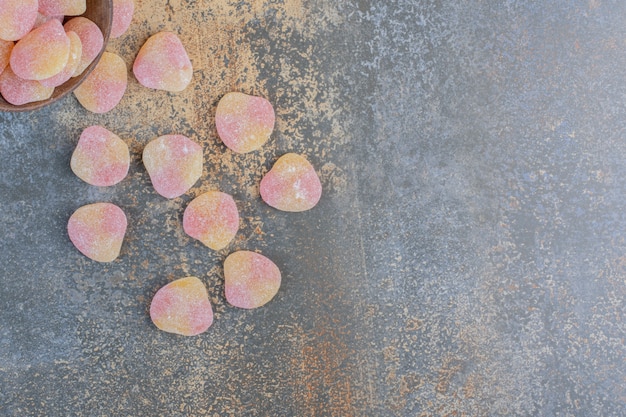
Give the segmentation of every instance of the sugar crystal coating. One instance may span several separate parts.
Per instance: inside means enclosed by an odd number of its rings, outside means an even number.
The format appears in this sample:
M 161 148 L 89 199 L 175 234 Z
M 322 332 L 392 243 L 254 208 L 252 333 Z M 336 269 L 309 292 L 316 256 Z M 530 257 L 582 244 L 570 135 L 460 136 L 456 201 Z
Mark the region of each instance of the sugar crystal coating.
M 86 0 L 39 0 L 39 12 L 45 15 L 52 16 L 62 15 L 73 16 L 77 16 L 86 12 Z
M 183 226 L 185 233 L 201 242 L 213 250 L 220 250 L 227 246 L 235 236 L 239 227 L 239 216 L 237 207 L 233 198 L 229 195 L 225 193 L 217 191 L 210 191 L 200 195 L 190 202 L 184 212 L 183 221 Z
M 110 37 L 117 38 L 124 34 L 129 27 L 131 23 L 134 12 L 134 0 L 113 0 L 113 18 Z
M 43 14 L 39 12 L 36 19 L 34 24 L 33 29 L 38 27 L 44 24 L 53 19 L 55 19 L 62 23 L 63 23 L 64 17 L 63 15 L 59 15 L 51 16 Z
M 82 106 L 93 113 L 105 113 L 113 109 L 121 100 L 127 88 L 127 71 L 126 66 L 122 58 L 115 54 L 108 52 L 104 52 L 100 60 L 94 69 L 81 84 L 74 90 L 74 94 Z
M 233 92 L 225 94 L 217 105 L 215 123 L 220 138 L 227 147 L 238 153 L 244 153 L 256 150 L 266 143 L 274 129 L 275 119 L 275 114 L 271 103 L 264 98 L 237 92 Z
M 98 56 L 104 45 L 104 37 L 99 27 L 92 21 L 84 17 L 78 16 L 80 17 L 75 17 L 65 23 L 64 28 L 66 32 L 73 31 L 80 37 L 82 46 L 82 52 L 81 61 L 77 68 L 74 76 L 80 75 L 94 60 Z
M 176 280 L 160 288 L 154 296 L 150 306 L 150 317 L 156 327 L 163 331 L 186 336 L 193 336 L 203 333 L 213 324 L 213 312 L 206 288 L 198 278 L 191 276 Z
M 69 80 L 76 70 L 80 62 L 82 54 L 82 44 L 77 34 L 71 31 L 66 33 L 70 41 L 70 52 L 68 60 L 62 71 L 51 77 L 40 81 L 43 86 L 50 87 L 57 87 Z
M 14 105 L 21 105 L 29 103 L 48 99 L 53 95 L 54 88 L 43 86 L 39 81 L 29 80 L 24 80 L 15 75 L 10 66 L 7 66 L 0 75 L 0 93 L 7 102 Z
M 281 284 L 281 273 L 277 266 L 268 258 L 258 253 L 247 251 L 238 251 L 229 255 L 224 262 L 225 294 L 227 301 L 233 306 L 247 309 L 251 309 L 259 307 L 270 301 L 277 293 Z
M 173 92 L 178 92 L 184 90 L 191 81 L 193 73 L 192 65 L 184 47 L 177 35 L 171 32 L 159 32 L 148 39 L 141 48 L 135 60 L 133 67 L 133 72 L 139 83 L 148 88 Z
M 313 167 L 303 156 L 293 153 L 288 153 L 279 158 L 271 169 L 263 178 L 260 185 L 260 193 L 263 200 L 269 205 L 282 211 L 297 212 L 308 210 L 314 207 L 318 202 L 321 196 L 322 188 L 319 178 Z
M 70 40 L 66 34 L 61 23 L 57 19 L 52 19 L 27 34 L 16 43 L 12 51 L 10 59 L 10 65 L 15 74 L 24 79 L 31 80 L 41 80 L 52 77 L 62 71 L 68 61 L 70 53 Z
M 26 35 L 33 27 L 37 18 L 38 0 L 0 0 L 0 39 L 11 41 L 15 41 L 20 39 Z
M 119 255 L 127 226 L 127 220 L 123 211 L 115 205 L 110 203 L 94 203 L 79 208 L 71 215 L 67 226 L 69 238 L 77 249 L 90 259 L 100 262 L 110 262 L 116 259 Z
M 14 42 L 10 41 L 5 41 L 0 38 L 0 75 L 9 64 L 11 52 L 14 46 Z
M 95 125 L 84 129 L 71 158 L 70 165 L 73 172 L 81 179 L 89 184 L 96 186 L 110 186 L 118 183 L 125 178 L 129 170 L 130 158 L 128 146 L 117 135 L 103 127 Z
M 202 147 L 183 135 L 166 135 L 154 139 L 145 146 L 143 153 L 143 161 L 155 190 L 161 195 L 167 198 L 175 198 L 183 194 L 192 187 L 202 174 L 203 164 L 203 156 Z

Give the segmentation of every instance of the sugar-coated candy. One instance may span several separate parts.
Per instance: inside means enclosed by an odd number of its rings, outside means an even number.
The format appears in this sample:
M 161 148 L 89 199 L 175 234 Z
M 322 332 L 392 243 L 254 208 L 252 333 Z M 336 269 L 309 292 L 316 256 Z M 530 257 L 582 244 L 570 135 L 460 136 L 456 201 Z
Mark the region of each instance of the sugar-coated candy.
M 41 80 L 52 77 L 62 71 L 68 61 L 70 52 L 70 40 L 66 34 L 62 25 L 57 19 L 52 19 L 27 34 L 16 43 L 12 51 L 10 59 L 10 65 L 15 74 L 23 79 L 30 80 Z
M 53 95 L 54 88 L 43 86 L 39 81 L 31 80 L 24 80 L 15 75 L 10 66 L 7 66 L 0 75 L 0 93 L 7 102 L 14 105 L 21 105 L 29 103 L 48 99 Z
M 39 0 L 39 12 L 45 15 L 52 16 L 62 15 L 73 16 L 77 16 L 86 12 L 86 0 Z
M 80 207 L 70 217 L 67 228 L 69 237 L 76 248 L 87 257 L 98 262 L 110 262 L 116 259 L 119 255 L 127 227 L 127 219 L 123 211 L 115 205 L 110 203 L 95 203 Z
M 177 35 L 171 32 L 159 32 L 148 39 L 141 48 L 134 62 L 133 68 L 133 72 L 140 84 L 148 88 L 173 92 L 179 92 L 185 89 L 192 79 L 193 71 L 191 62 L 183 45 Z
M 113 109 L 121 100 L 126 90 L 127 84 L 127 71 L 126 66 L 122 58 L 115 54 L 108 52 L 104 52 L 100 60 L 94 69 L 80 85 L 74 90 L 74 94 L 82 106 L 93 113 L 104 113 Z
M 274 110 L 270 102 L 263 97 L 253 96 L 238 92 L 232 92 L 225 94 L 219 102 L 216 110 L 215 123 L 219 137 L 228 148 L 238 153 L 246 153 L 257 149 L 267 142 L 274 128 L 275 120 Z
M 213 312 L 206 288 L 198 278 L 191 276 L 173 281 L 159 289 L 153 297 L 150 307 L 150 317 L 156 327 L 163 331 L 186 336 L 194 336 L 204 332 L 213 324 Z
M 9 63 L 11 52 L 14 46 L 14 42 L 10 41 L 5 41 L 0 38 L 0 75 L 4 69 L 9 65 Z
M 66 32 L 73 31 L 80 37 L 82 46 L 82 52 L 81 61 L 77 68 L 74 76 L 80 75 L 94 60 L 98 55 L 102 49 L 104 44 L 104 37 L 99 27 L 92 21 L 84 17 L 80 16 L 71 19 L 65 23 L 64 28 Z
M 268 258 L 260 254 L 249 251 L 238 251 L 229 255 L 224 262 L 225 296 L 228 302 L 233 306 L 247 309 L 251 309 L 259 307 L 270 301 L 277 293 L 281 284 L 281 274 L 279 268 Z
M 203 156 L 202 147 L 183 135 L 166 135 L 157 138 L 148 143 L 143 150 L 142 159 L 155 190 L 161 195 L 167 198 L 175 198 L 183 194 L 191 188 L 202 175 L 203 163 Z
M 37 18 L 38 10 L 38 0 L 0 0 L 0 39 L 11 41 L 15 41 L 20 39 L 28 33 L 33 27 Z
M 74 32 L 71 31 L 66 33 L 70 41 L 70 52 L 68 61 L 62 71 L 51 77 L 40 81 L 43 86 L 50 87 L 57 87 L 69 80 L 76 70 L 80 62 L 82 54 L 82 44 L 78 35 Z
M 228 194 L 217 191 L 210 191 L 200 195 L 190 202 L 184 212 L 183 219 L 183 230 L 190 236 L 200 241 L 205 245 L 214 250 L 220 250 L 227 246 L 235 236 L 239 227 L 239 216 L 237 207 L 233 198 Z
M 134 0 L 113 0 L 113 18 L 110 37 L 117 38 L 124 34 L 129 27 L 131 23 L 134 12 Z
M 101 126 L 96 125 L 84 128 L 71 158 L 70 165 L 73 172 L 81 179 L 89 184 L 96 186 L 110 186 L 118 183 L 124 179 L 128 173 L 130 161 L 129 149 L 125 142 L 112 132 Z
M 263 200 L 269 205 L 279 210 L 291 212 L 298 212 L 308 210 L 314 207 L 318 202 L 321 196 L 322 190 L 321 182 L 315 170 L 305 157 L 294 153 L 288 153 L 279 158 L 268 173 L 262 179 L 260 185 L 260 193 Z

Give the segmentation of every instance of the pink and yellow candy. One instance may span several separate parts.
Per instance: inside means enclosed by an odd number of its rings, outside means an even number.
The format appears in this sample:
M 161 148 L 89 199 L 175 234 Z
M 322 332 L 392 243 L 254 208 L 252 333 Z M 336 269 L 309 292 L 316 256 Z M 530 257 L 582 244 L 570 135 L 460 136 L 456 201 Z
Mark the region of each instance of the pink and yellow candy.
M 77 34 L 71 31 L 66 34 L 70 41 L 70 52 L 68 60 L 62 71 L 51 77 L 40 81 L 45 87 L 57 87 L 69 80 L 73 75 L 77 68 L 80 62 L 82 54 L 82 44 Z
M 70 165 L 73 172 L 81 179 L 91 185 L 98 186 L 110 186 L 118 183 L 125 178 L 129 170 L 130 158 L 128 146 L 117 135 L 103 127 L 95 125 L 84 129 L 71 158 Z
M 71 16 L 77 16 L 86 12 L 86 0 L 39 0 L 39 12 L 45 15 L 52 16 L 64 15 Z
M 127 73 L 126 66 L 122 58 L 115 54 L 108 52 L 104 52 L 100 60 L 94 69 L 81 84 L 74 90 L 74 94 L 82 106 L 86 109 L 94 113 L 105 113 L 113 109 L 121 100 L 127 88 Z
M 150 307 L 150 317 L 156 327 L 163 331 L 186 336 L 193 336 L 203 333 L 213 324 L 213 312 L 206 288 L 198 278 L 191 276 L 176 280 L 159 289 L 153 298 Z
M 317 204 L 321 196 L 322 188 L 320 180 L 312 165 L 303 156 L 293 153 L 288 153 L 279 158 L 271 169 L 262 179 L 260 185 L 260 193 L 263 200 L 269 205 L 279 210 L 291 212 L 299 212 L 311 209 Z
M 62 25 L 57 19 L 52 19 L 27 34 L 16 43 L 12 51 L 10 59 L 10 65 L 15 74 L 23 79 L 30 80 L 41 80 L 52 77 L 62 71 L 68 61 L 70 53 L 70 40 L 66 34 Z
M 133 72 L 140 84 L 148 88 L 173 92 L 179 92 L 185 89 L 191 81 L 193 73 L 192 65 L 184 47 L 177 35 L 171 32 L 159 32 L 149 38 L 141 48 L 135 60 L 133 67 Z
M 65 23 L 64 28 L 66 32 L 74 31 L 79 37 L 81 39 L 82 49 L 81 61 L 76 70 L 74 76 L 80 75 L 93 61 L 98 55 L 102 49 L 104 44 L 104 37 L 98 26 L 92 21 L 84 17 L 79 16 L 72 19 Z
M 7 66 L 0 75 L 0 93 L 7 102 L 14 105 L 21 105 L 29 103 L 48 99 L 53 95 L 54 88 L 43 86 L 39 81 L 29 80 L 23 80 L 15 75 L 10 66 Z
M 96 203 L 81 207 L 74 212 L 70 218 L 67 227 L 70 240 L 79 251 L 90 259 L 100 262 L 110 262 L 116 259 L 120 252 L 127 226 L 127 220 L 123 211 L 115 205 L 110 203 Z
M 239 215 L 234 199 L 229 195 L 225 193 L 217 191 L 209 191 L 199 196 L 192 200 L 184 211 L 183 220 L 183 230 L 190 236 L 200 241 L 205 245 L 214 250 L 220 250 L 227 246 L 235 236 L 239 227 Z
M 33 27 L 37 18 L 38 10 L 38 0 L 0 0 L 0 39 L 11 41 L 17 41 L 26 35 Z
M 233 306 L 247 309 L 251 309 L 259 307 L 270 301 L 277 293 L 280 287 L 281 281 L 281 273 L 277 266 L 268 258 L 258 253 L 247 251 L 239 251 L 233 253 L 227 257 L 224 263 L 225 291 L 225 295 L 228 302 Z
M 217 105 L 215 123 L 220 138 L 227 147 L 237 153 L 247 153 L 257 149 L 267 142 L 274 128 L 275 116 L 273 108 L 269 101 L 264 98 L 237 92 L 233 92 L 225 94 Z
M 129 27 L 131 23 L 134 12 L 134 0 L 113 0 L 113 20 L 110 34 L 111 38 L 117 38 L 124 34 Z
M 142 159 L 155 190 L 161 195 L 167 198 L 175 198 L 187 192 L 202 175 L 203 163 L 203 156 L 202 147 L 183 135 L 166 135 L 154 139 L 145 146 Z

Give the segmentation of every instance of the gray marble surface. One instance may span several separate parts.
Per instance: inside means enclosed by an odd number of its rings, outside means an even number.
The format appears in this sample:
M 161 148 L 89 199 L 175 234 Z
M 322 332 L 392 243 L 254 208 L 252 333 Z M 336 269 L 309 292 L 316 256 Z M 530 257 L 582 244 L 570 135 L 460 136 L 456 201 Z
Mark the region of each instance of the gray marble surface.
M 136 52 L 149 35 L 160 30 L 175 30 L 189 51 L 195 70 L 193 84 L 182 94 L 147 91 L 129 74 L 129 88 L 119 107 L 104 115 L 89 114 L 71 97 L 35 113 L 0 114 L 0 416 L 626 416 L 625 288 L 626 284 L 626 2 L 614 0 L 538 1 L 315 0 L 237 1 L 136 1 L 136 16 L 128 33 L 108 46 L 131 66 Z M 277 128 L 269 144 L 257 153 L 241 156 L 230 154 L 217 138 L 212 118 L 219 97 L 232 89 L 267 96 L 277 109 Z M 168 201 L 155 193 L 140 160 L 141 150 L 150 139 L 165 133 L 184 133 L 203 145 L 206 154 L 205 175 L 187 195 Z M 157 331 L 148 316 L 149 301 L 160 286 L 187 275 L 197 275 L 207 286 L 215 312 L 214 326 L 198 337 L 186 338 Z M 292 150 L 307 155 L 321 176 L 325 192 L 318 206 L 306 213 L 281 213 L 262 203 L 257 183 L 279 155 Z M 101 123 L 127 141 L 133 155 L 129 177 L 115 187 L 100 189 L 81 182 L 69 169 L 69 159 L 82 128 Z M 129 228 L 120 257 L 108 265 L 90 261 L 75 250 L 66 234 L 67 219 L 78 206 L 97 201 L 115 202 L 128 214 Z M 259 310 L 245 311 L 229 306 L 223 295 L 222 260 L 236 249 L 258 250 L 273 259 L 283 273 L 283 284 L 275 300 Z M 234 195 L 242 217 L 240 233 L 227 249 L 215 253 L 185 235 L 180 222 L 187 203 L 201 191 L 218 188 Z

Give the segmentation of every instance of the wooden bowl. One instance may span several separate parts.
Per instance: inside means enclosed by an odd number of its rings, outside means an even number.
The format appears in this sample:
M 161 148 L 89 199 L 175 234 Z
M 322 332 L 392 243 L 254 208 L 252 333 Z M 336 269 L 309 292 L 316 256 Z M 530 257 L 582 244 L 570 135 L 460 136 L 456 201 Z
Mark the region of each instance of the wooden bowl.
M 86 12 L 82 15 L 95 23 L 102 31 L 104 38 L 103 48 L 95 59 L 81 75 L 72 78 L 60 86 L 56 87 L 51 97 L 45 100 L 24 104 L 19 106 L 10 104 L 0 96 L 0 111 L 17 112 L 31 111 L 42 108 L 63 98 L 81 84 L 97 64 L 106 48 L 110 35 L 112 23 L 113 11 L 113 7 L 112 0 L 86 0 L 87 5 Z M 72 18 L 76 16 L 67 16 L 66 21 Z

